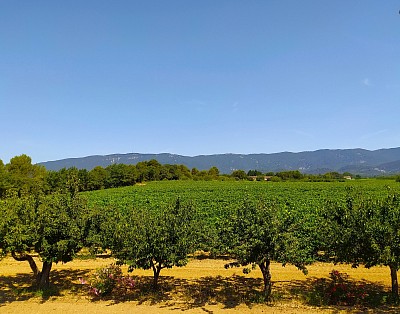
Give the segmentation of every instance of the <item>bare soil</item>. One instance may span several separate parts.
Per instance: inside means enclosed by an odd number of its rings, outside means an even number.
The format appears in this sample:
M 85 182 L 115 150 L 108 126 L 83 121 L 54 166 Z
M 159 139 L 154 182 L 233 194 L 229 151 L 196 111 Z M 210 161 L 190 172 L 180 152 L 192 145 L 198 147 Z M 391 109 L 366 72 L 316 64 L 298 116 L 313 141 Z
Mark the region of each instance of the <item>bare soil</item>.
M 133 275 L 137 286 L 122 297 L 95 299 L 87 294 L 87 286 L 80 284 L 79 277 L 87 278 L 93 270 L 115 262 L 112 258 L 77 259 L 70 263 L 54 265 L 51 275 L 52 286 L 47 293 L 40 293 L 31 289 L 32 275 L 28 263 L 15 261 L 10 256 L 0 261 L 0 313 L 45 313 L 49 312 L 66 313 L 166 313 L 174 312 L 195 313 L 363 313 L 398 313 L 400 308 L 384 307 L 370 309 L 355 307 L 314 307 L 306 305 L 304 294 L 316 278 L 327 277 L 333 268 L 346 273 L 355 279 L 390 291 L 390 273 L 387 267 L 377 267 L 366 269 L 362 267 L 354 269 L 349 266 L 320 263 L 310 266 L 307 277 L 293 266 L 284 267 L 274 262 L 271 268 L 273 284 L 273 300 L 267 304 L 260 301 L 262 294 L 262 276 L 258 269 L 253 270 L 250 274 L 244 275 L 241 268 L 224 269 L 224 265 L 229 261 L 222 259 L 210 259 L 205 256 L 191 259 L 186 267 L 161 270 L 160 289 L 157 293 L 151 291 L 152 271 L 134 270 Z M 124 273 L 128 270 L 124 267 Z

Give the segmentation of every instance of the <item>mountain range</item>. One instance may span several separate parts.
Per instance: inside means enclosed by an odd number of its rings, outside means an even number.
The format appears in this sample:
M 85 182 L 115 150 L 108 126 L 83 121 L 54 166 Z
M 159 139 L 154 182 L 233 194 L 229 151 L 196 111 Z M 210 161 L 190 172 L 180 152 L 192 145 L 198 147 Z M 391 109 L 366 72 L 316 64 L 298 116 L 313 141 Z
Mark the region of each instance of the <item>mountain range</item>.
M 185 156 L 167 153 L 153 154 L 130 153 L 126 154 L 97 155 L 78 158 L 71 158 L 39 163 L 49 170 L 58 170 L 73 167 L 90 170 L 97 166 L 106 167 L 114 163 L 133 164 L 154 159 L 163 164 L 183 164 L 190 169 L 207 170 L 215 165 L 222 173 L 229 174 L 235 170 L 258 170 L 264 172 L 276 172 L 288 170 L 298 170 L 303 173 L 314 174 L 323 174 L 331 171 L 346 172 L 363 176 L 371 176 L 388 175 L 400 173 L 400 147 L 394 148 L 374 150 L 356 149 L 326 149 L 293 153 L 294 152 L 285 152 L 266 154 L 262 153 L 256 154 L 222 154 L 190 156 Z

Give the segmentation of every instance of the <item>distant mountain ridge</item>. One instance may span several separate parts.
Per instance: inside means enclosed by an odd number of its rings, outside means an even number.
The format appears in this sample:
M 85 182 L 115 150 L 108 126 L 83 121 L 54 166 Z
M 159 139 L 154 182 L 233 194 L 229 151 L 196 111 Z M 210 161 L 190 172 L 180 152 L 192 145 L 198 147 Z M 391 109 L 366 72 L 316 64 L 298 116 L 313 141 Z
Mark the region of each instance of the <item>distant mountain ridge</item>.
M 166 153 L 154 154 L 145 154 L 137 153 L 102 155 L 97 155 L 78 158 L 72 158 L 38 163 L 44 166 L 48 170 L 58 170 L 73 167 L 90 170 L 97 166 L 106 167 L 114 163 L 133 164 L 154 159 L 163 164 L 182 164 L 190 168 L 196 168 L 200 170 L 207 170 L 215 165 L 222 173 L 228 174 L 235 170 L 241 169 L 247 172 L 249 170 L 258 170 L 264 172 L 275 172 L 289 170 L 298 170 L 303 173 L 316 174 L 336 171 L 341 173 L 348 172 L 365 176 L 389 175 L 391 174 L 400 173 L 400 147 L 396 148 L 382 149 L 372 151 L 363 149 L 326 149 L 294 153 L 290 152 L 284 152 L 268 154 L 228 154 L 200 155 L 192 157 Z

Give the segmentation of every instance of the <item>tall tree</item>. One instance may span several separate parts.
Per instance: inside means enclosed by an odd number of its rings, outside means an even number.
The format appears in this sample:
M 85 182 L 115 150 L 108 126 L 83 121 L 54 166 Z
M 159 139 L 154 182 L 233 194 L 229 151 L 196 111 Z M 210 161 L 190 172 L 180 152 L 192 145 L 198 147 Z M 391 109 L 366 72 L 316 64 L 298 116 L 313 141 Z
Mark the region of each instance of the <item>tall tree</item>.
M 103 189 L 106 187 L 106 183 L 108 179 L 109 174 L 108 173 L 104 168 L 100 166 L 97 166 L 90 171 L 89 170 L 88 179 L 88 188 L 91 190 L 96 190 Z
M 248 178 L 246 172 L 242 170 L 236 170 L 232 172 L 231 176 L 237 180 L 246 180 Z
M 108 174 L 106 179 L 105 186 L 108 188 L 112 188 L 119 187 L 124 185 L 124 181 L 125 171 L 127 166 L 124 164 L 113 164 L 108 166 L 104 169 L 106 170 Z
M 218 168 L 214 166 L 212 167 L 208 170 L 208 175 L 212 177 L 213 178 L 217 178 L 219 176 L 219 172 L 220 173 Z
M 191 204 L 183 205 L 178 198 L 174 205 L 154 210 L 140 209 L 136 209 L 129 212 L 121 218 L 115 219 L 114 223 L 107 225 L 108 235 L 111 227 L 113 229 L 112 238 L 109 244 L 114 256 L 122 263 L 128 264 L 131 272 L 134 268 L 152 269 L 154 274 L 153 287 L 157 290 L 159 277 L 162 269 L 186 265 L 188 261 L 188 254 L 193 253 L 196 247 L 198 233 L 196 213 L 194 208 Z
M 0 198 L 4 197 L 6 193 L 8 185 L 8 174 L 6 171 L 3 161 L 0 158 Z
M 330 255 L 334 257 L 335 262 L 351 263 L 355 267 L 362 264 L 368 268 L 379 265 L 389 266 L 392 285 L 392 297 L 394 301 L 398 302 L 399 298 L 397 272 L 400 267 L 400 195 L 390 193 L 385 197 L 374 197 L 368 196 L 361 192 L 349 192 L 346 198 L 341 201 L 328 201 L 326 209 L 326 216 L 329 217 L 330 225 L 330 234 L 326 237 L 331 240 L 329 243 Z
M 253 267 L 258 266 L 262 272 L 264 284 L 264 293 L 266 300 L 270 297 L 272 285 L 270 267 L 271 261 L 276 261 L 281 262 L 284 266 L 288 263 L 295 265 L 304 272 L 306 272 L 306 265 L 311 263 L 314 260 L 315 248 L 309 240 L 313 235 L 304 231 L 308 228 L 311 230 L 310 226 L 311 216 L 299 213 L 296 216 L 291 209 L 272 201 L 256 203 L 245 201 L 240 207 L 221 224 L 220 228 L 220 232 L 223 245 L 222 250 L 230 254 L 237 261 L 226 265 L 226 267 L 235 266 L 243 266 L 252 265 Z M 244 268 L 245 273 L 249 272 L 250 268 Z
M 85 229 L 86 206 L 84 201 L 75 194 L 65 193 L 67 194 L 54 194 L 47 196 L 29 196 L 18 198 L 8 198 L 0 202 L 0 209 L 2 220 L 0 226 L 0 247 L 3 253 L 10 253 L 16 260 L 28 262 L 35 276 L 36 284 L 39 288 L 45 288 L 49 283 L 49 277 L 53 262 L 54 263 L 71 261 L 77 252 L 82 248 L 85 238 L 84 233 Z M 38 254 L 42 262 L 42 266 L 40 270 L 33 258 L 32 253 Z
M 8 173 L 9 182 L 11 187 L 9 187 L 19 195 L 17 196 L 22 196 L 26 195 L 30 193 L 36 193 L 40 192 L 43 188 L 46 171 L 44 167 L 39 165 L 32 165 L 32 161 L 30 157 L 24 154 L 22 155 L 13 157 L 10 161 L 5 167 L 5 169 Z

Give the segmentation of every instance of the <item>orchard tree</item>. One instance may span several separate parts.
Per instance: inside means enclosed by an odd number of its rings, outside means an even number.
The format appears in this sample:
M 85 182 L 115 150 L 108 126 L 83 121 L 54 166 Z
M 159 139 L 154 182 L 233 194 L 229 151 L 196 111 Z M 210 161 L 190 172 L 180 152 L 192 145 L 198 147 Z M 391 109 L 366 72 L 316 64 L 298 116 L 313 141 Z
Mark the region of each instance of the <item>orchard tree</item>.
M 108 245 L 111 249 L 113 254 L 120 262 L 129 265 L 129 272 L 136 268 L 153 269 L 153 288 L 157 290 L 160 273 L 163 268 L 170 268 L 174 266 L 183 266 L 187 264 L 188 260 L 188 254 L 193 253 L 196 249 L 198 233 L 197 228 L 198 221 L 196 212 L 194 207 L 190 204 L 182 205 L 179 198 L 174 205 L 150 210 L 146 209 L 135 209 L 121 217 L 114 219 L 114 223 L 110 223 L 107 227 L 106 233 L 112 234 L 112 238 Z
M 392 287 L 391 291 L 393 300 L 398 303 L 399 298 L 397 272 L 400 267 L 400 195 L 390 193 L 385 197 L 369 197 L 361 193 L 350 192 L 343 201 L 329 201 L 326 208 L 326 215 L 330 221 L 330 234 L 326 237 L 331 240 L 329 243 L 330 255 L 334 257 L 335 262 L 351 263 L 353 267 L 357 267 L 362 264 L 368 268 L 379 265 L 389 266 L 390 271 Z
M 64 263 L 71 261 L 84 244 L 85 217 L 87 216 L 85 202 L 75 194 L 66 193 L 64 194 L 54 194 L 46 196 L 29 196 L 18 198 L 8 198 L 0 202 L 0 214 L 2 218 L 0 226 L 0 247 L 3 254 L 10 253 L 15 260 L 28 262 L 34 274 L 37 288 L 45 288 L 49 283 L 49 276 L 53 263 L 63 262 Z M 40 270 L 33 257 L 36 252 L 43 263 Z
M 233 214 L 223 221 L 219 228 L 220 230 L 221 241 L 223 245 L 221 249 L 237 260 L 235 262 L 225 265 L 226 268 L 234 266 L 246 266 L 251 265 L 253 268 L 258 266 L 262 272 L 264 284 L 264 294 L 266 301 L 270 297 L 272 285 L 271 278 L 270 265 L 272 261 L 280 262 L 284 266 L 289 263 L 295 265 L 306 274 L 306 265 L 313 262 L 316 250 L 313 244 L 313 225 L 311 215 L 299 213 L 295 214 L 293 210 L 287 205 L 279 204 L 274 201 L 268 201 L 257 203 L 246 201 Z M 244 268 L 244 273 L 250 272 L 251 268 Z

